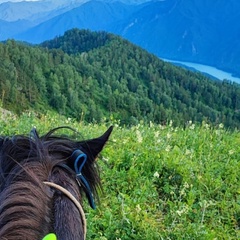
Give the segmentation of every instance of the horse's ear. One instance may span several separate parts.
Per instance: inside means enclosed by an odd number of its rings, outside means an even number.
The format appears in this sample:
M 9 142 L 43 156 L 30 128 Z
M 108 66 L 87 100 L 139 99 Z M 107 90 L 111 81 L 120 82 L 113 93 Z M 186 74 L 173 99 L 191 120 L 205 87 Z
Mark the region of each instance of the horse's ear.
M 92 160 L 96 159 L 98 155 L 102 150 L 104 146 L 108 140 L 111 133 L 113 129 L 113 126 L 111 126 L 103 135 L 97 138 L 91 139 L 81 143 L 81 147 L 83 148 L 85 153 L 89 156 L 90 156 Z
M 4 138 L 0 137 L 0 148 L 1 150 L 4 140 Z

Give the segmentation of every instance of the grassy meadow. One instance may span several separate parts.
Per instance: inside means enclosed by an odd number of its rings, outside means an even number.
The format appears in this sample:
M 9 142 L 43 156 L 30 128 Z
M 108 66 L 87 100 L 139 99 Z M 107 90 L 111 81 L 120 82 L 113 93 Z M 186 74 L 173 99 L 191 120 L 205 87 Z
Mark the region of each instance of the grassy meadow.
M 54 127 L 61 126 L 70 126 L 81 133 L 81 138 L 86 138 L 96 137 L 103 133 L 112 123 L 115 127 L 110 139 L 98 160 L 100 165 L 103 190 L 100 194 L 100 202 L 97 206 L 97 210 L 92 210 L 86 201 L 84 207 L 87 216 L 88 228 L 87 239 L 114 240 L 126 240 L 130 239 L 147 240 L 172 239 L 240 239 L 240 131 L 229 131 L 221 124 L 213 128 L 207 124 L 195 125 L 191 122 L 184 128 L 176 127 L 170 122 L 165 126 L 148 123 L 144 123 L 131 127 L 124 127 L 117 121 L 108 122 L 104 121 L 100 124 L 86 124 L 53 114 L 39 115 L 27 112 L 18 117 L 11 115 L 0 117 L 0 135 L 28 134 L 32 127 L 36 127 L 40 135 Z

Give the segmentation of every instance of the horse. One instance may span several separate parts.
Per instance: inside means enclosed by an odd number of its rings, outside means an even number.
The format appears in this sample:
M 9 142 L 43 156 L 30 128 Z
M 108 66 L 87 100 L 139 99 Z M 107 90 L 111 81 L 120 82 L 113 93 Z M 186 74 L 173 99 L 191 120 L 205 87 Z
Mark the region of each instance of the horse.
M 91 207 L 95 209 L 95 201 L 99 199 L 98 193 L 101 188 L 100 174 L 96 159 L 108 140 L 112 130 L 112 125 L 102 136 L 92 139 L 79 141 L 71 137 L 56 133 L 62 128 L 74 131 L 71 127 L 60 127 L 52 129 L 44 135 L 40 136 L 35 128 L 31 130 L 29 135 L 22 135 L 4 136 L 0 137 L 0 240 L 38 240 L 47 239 L 46 236 L 53 233 L 58 240 L 84 240 L 86 237 L 86 221 L 83 209 L 82 210 L 83 195 L 86 195 Z

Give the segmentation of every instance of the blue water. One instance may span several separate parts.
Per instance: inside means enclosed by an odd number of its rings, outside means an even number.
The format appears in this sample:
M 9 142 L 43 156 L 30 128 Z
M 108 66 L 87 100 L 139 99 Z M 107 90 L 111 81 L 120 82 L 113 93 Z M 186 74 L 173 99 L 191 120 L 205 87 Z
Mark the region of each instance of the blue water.
M 223 71 L 211 66 L 194 63 L 189 62 L 185 62 L 172 60 L 166 59 L 161 59 L 167 62 L 179 64 L 184 65 L 188 67 L 194 68 L 194 69 L 203 73 L 206 73 L 220 80 L 222 80 L 226 79 L 240 84 L 240 78 L 234 77 L 231 75 L 233 74 Z

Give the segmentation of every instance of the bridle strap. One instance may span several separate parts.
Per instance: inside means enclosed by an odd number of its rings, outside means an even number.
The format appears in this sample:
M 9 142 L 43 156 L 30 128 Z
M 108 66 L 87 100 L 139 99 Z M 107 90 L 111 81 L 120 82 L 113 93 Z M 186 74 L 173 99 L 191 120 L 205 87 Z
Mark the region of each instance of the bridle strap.
M 44 181 L 43 183 L 60 191 L 63 193 L 75 204 L 78 209 L 80 213 L 80 217 L 81 215 L 84 231 L 84 240 L 86 239 L 87 225 L 85 214 L 81 205 L 77 199 L 67 190 L 61 186 L 52 182 Z

